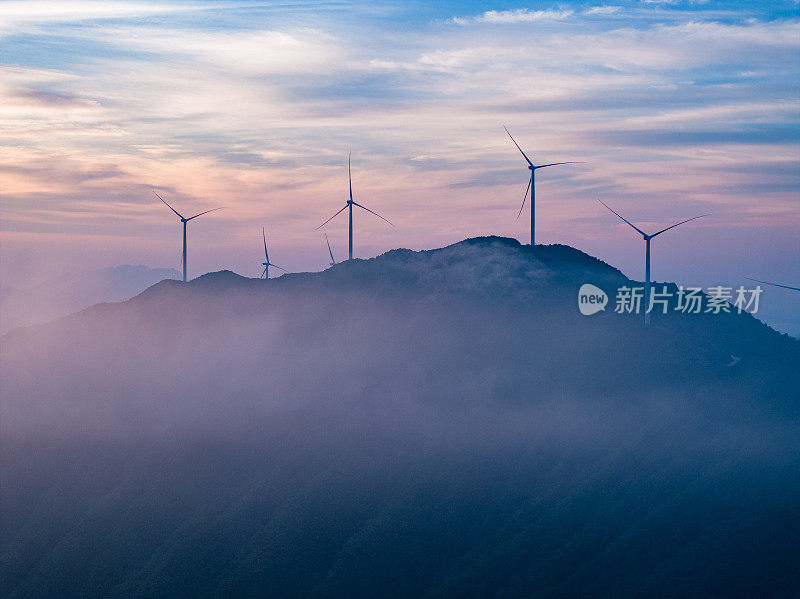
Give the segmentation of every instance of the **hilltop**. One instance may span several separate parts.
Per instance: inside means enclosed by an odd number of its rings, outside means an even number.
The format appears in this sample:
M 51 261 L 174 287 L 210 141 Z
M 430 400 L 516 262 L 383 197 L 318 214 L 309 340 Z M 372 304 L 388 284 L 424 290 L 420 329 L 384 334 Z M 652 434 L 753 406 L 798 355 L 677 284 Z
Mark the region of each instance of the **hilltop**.
M 617 268 L 564 244 L 531 247 L 509 238 L 485 237 L 466 240 L 440 249 L 421 251 L 393 250 L 372 259 L 342 262 L 320 273 L 287 274 L 268 281 L 243 277 L 230 271 L 211 272 L 186 283 L 164 279 L 128 302 L 100 305 L 58 322 L 74 341 L 85 337 L 90 346 L 115 331 L 115 322 L 135 320 L 139 323 L 131 334 L 145 345 L 172 332 L 179 336 L 223 333 L 225 329 L 257 328 L 260 323 L 279 323 L 282 328 L 311 327 L 323 336 L 350 324 L 361 329 L 360 311 L 367 320 L 374 314 L 387 320 L 386 326 L 395 327 L 402 322 L 420 329 L 421 337 L 437 332 L 423 327 L 427 319 L 477 331 L 488 330 L 487 337 L 476 337 L 471 344 L 477 348 L 494 338 L 499 346 L 493 350 L 499 356 L 518 351 L 533 363 L 542 361 L 536 385 L 552 384 L 566 373 L 578 371 L 582 376 L 568 376 L 570 385 L 616 393 L 621 382 L 659 390 L 661 385 L 696 389 L 702 384 L 731 386 L 730 392 L 747 398 L 751 384 L 775 386 L 761 401 L 794 410 L 800 407 L 777 392 L 800 359 L 800 342 L 769 328 L 747 313 L 682 314 L 671 309 L 668 314 L 654 313 L 651 326 L 644 328 L 641 314 L 614 314 L 613 295 L 617 287 L 644 285 L 626 278 Z M 581 316 L 577 308 L 578 290 L 583 283 L 596 284 L 611 296 L 606 310 L 590 317 Z M 502 336 L 492 331 L 509 331 L 505 344 Z M 419 341 L 434 348 L 436 343 L 427 339 Z M 668 287 L 674 295 L 678 287 L 671 282 Z M 381 343 L 389 339 L 378 337 L 370 342 Z
M 265 282 L 222 271 L 187 282 L 163 281 L 124 303 L 102 304 L 47 324 L 13 331 L 2 338 L 3 450 L 0 592 L 7 597 L 120 596 L 434 597 L 784 595 L 800 585 L 796 570 L 800 476 L 797 469 L 800 422 L 800 342 L 778 333 L 746 314 L 656 314 L 646 329 L 640 315 L 614 314 L 613 307 L 587 318 L 576 308 L 579 285 L 591 283 L 610 292 L 632 283 L 618 269 L 566 245 L 526 247 L 513 240 L 489 236 L 430 251 L 394 250 L 372 259 L 344 262 L 319 273 L 289 274 Z
M 371 259 L 356 259 L 339 263 L 321 273 L 305 273 L 287 274 L 270 280 L 269 284 L 287 286 L 310 283 L 336 288 L 355 285 L 418 292 L 421 286 L 429 284 L 455 292 L 467 292 L 492 289 L 523 292 L 548 278 L 561 282 L 590 276 L 601 277 L 602 281 L 617 283 L 627 280 L 621 272 L 602 261 L 569 246 L 559 244 L 531 247 L 509 238 L 491 236 L 468 239 L 440 249 L 418 251 L 396 249 Z M 253 285 L 265 282 L 258 279 L 249 279 L 228 271 L 207 274 L 190 281 L 190 285 L 207 289 L 216 285 L 244 285 L 247 280 Z

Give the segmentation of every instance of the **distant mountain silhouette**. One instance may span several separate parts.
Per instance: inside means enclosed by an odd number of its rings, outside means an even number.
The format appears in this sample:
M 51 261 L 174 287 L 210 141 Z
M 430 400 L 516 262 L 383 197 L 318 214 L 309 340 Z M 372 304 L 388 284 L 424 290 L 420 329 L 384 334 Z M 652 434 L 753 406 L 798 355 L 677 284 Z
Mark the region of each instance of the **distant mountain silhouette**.
M 526 247 L 513 240 L 488 236 L 429 251 L 394 250 L 373 259 L 342 262 L 321 273 L 290 274 L 266 281 L 218 271 L 185 283 L 166 279 L 126 302 L 98 305 L 53 322 L 12 331 L 2 338 L 3 443 L 0 506 L 0 594 L 5 597 L 162 596 L 257 597 L 578 597 L 792 596 L 800 586 L 800 519 L 800 341 L 778 333 L 747 314 L 656 314 L 646 329 L 640 315 L 615 315 L 612 304 L 595 316 L 581 316 L 577 306 L 578 287 L 591 282 L 612 296 L 618 287 L 634 283 L 612 266 L 565 245 Z
M 75 312 L 98 303 L 124 301 L 140 293 L 147 288 L 164 279 L 180 279 L 181 275 L 177 270 L 168 268 L 153 269 L 140 265 L 121 265 L 59 277 L 30 286 L 3 289 L 0 293 L 0 313 L 2 317 L 0 334 L 16 327 L 40 323 Z

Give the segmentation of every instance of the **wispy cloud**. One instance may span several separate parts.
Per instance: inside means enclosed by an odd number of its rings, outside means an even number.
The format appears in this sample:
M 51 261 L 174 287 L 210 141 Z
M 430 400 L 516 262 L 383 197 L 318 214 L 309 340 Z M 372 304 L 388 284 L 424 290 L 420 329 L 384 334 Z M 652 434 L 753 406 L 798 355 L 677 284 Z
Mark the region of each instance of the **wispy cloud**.
M 0 4 L 0 33 L 8 33 L 27 26 L 63 23 L 74 23 L 84 21 L 100 21 L 112 19 L 130 19 L 200 11 L 220 7 L 219 3 L 188 2 L 132 1 L 115 1 L 81 0 L 66 2 L 55 0 L 6 0 Z
M 479 15 L 470 17 L 453 17 L 451 22 L 461 25 L 467 25 L 473 23 L 489 23 L 498 24 L 523 23 L 546 20 L 563 20 L 574 14 L 574 11 L 569 9 L 556 9 L 534 10 L 527 8 L 520 8 L 511 10 L 499 11 L 493 10 L 487 11 Z
M 590 15 L 605 16 L 617 14 L 622 11 L 622 7 L 614 5 L 604 5 L 602 6 L 597 6 L 591 7 L 585 10 L 583 14 Z
M 343 59 L 336 37 L 322 30 L 292 29 L 285 30 L 259 29 L 239 31 L 207 31 L 188 28 L 168 29 L 137 26 L 110 27 L 88 32 L 86 36 L 105 43 L 118 44 L 125 49 L 161 56 L 165 60 L 182 60 L 191 65 L 208 65 L 248 75 L 288 74 L 297 75 L 313 72 L 327 72 L 335 63 Z

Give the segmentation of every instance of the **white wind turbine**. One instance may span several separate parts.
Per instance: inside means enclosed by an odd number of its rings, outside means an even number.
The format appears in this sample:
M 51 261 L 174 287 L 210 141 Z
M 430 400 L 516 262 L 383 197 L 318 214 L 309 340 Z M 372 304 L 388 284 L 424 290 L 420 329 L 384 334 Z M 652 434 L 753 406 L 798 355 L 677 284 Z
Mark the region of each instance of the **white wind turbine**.
M 352 260 L 353 256 L 353 206 L 357 206 L 373 214 L 386 222 L 393 227 L 395 226 L 384 217 L 360 204 L 355 202 L 353 199 L 351 174 L 350 155 L 349 153 L 348 158 L 349 198 L 344 207 L 338 211 L 321 225 L 317 229 L 317 230 L 323 227 L 346 209 L 349 209 L 349 259 Z
M 261 275 L 261 278 L 268 279 L 269 277 L 268 270 L 270 266 L 274 267 L 287 272 L 285 269 L 270 262 L 268 254 L 267 245 L 265 234 L 265 229 L 266 228 L 262 227 L 262 234 L 264 246 L 265 256 L 265 262 L 261 263 L 264 267 L 264 270 Z
M 504 125 L 503 127 L 528 164 L 528 167 L 531 173 L 527 188 L 523 197 L 523 202 L 519 212 L 517 218 L 521 215 L 529 190 L 531 194 L 531 246 L 535 246 L 535 171 L 539 169 L 559 165 L 581 163 L 572 161 L 546 164 L 540 165 L 534 165 L 524 152 Z
M 604 203 L 598 199 L 600 203 L 643 236 L 643 238 L 646 243 L 645 273 L 646 277 L 645 285 L 644 310 L 645 325 L 650 323 L 650 315 L 648 310 L 651 284 L 650 281 L 650 243 L 653 238 L 671 229 L 683 224 L 710 215 L 706 214 L 688 219 L 675 224 L 649 235 L 634 225 L 629 221 L 616 212 Z
M 192 220 L 207 213 L 221 209 L 221 207 L 208 210 L 187 218 L 184 217 L 170 205 L 158 194 L 153 189 L 153 193 L 179 217 L 182 223 L 183 227 L 182 263 L 182 279 L 185 283 L 187 280 L 187 223 Z

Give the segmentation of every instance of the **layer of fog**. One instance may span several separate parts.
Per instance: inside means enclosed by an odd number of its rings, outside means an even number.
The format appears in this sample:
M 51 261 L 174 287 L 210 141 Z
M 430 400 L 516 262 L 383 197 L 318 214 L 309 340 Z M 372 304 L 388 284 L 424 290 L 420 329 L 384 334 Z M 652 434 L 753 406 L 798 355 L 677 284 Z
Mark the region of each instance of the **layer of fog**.
M 656 560 L 667 564 L 709 542 L 708 526 L 721 526 L 733 540 L 753 532 L 736 528 L 744 513 L 758 525 L 800 505 L 798 420 L 796 375 L 776 359 L 774 370 L 762 370 L 744 350 L 740 377 L 728 367 L 728 346 L 706 348 L 642 338 L 641 330 L 606 319 L 588 320 L 516 292 L 525 281 L 557 287 L 545 263 L 520 262 L 503 247 L 494 254 L 461 248 L 448 255 L 430 254 L 388 274 L 371 264 L 327 285 L 304 279 L 265 282 L 241 280 L 232 275 L 186 285 L 165 283 L 125 305 L 100 306 L 80 315 L 6 336 L 2 342 L 2 420 L 4 492 L 3 572 L 16 596 L 90 593 L 113 582 L 113 594 L 159 594 L 168 585 L 197 592 L 174 572 L 192 566 L 215 573 L 213 582 L 192 571 L 212 595 L 223 595 L 268 570 L 275 596 L 348 596 L 347 580 L 373 581 L 367 596 L 403 577 L 402 594 L 456 595 L 485 557 L 473 529 L 497 527 L 496 554 L 514 557 L 495 571 L 503 580 L 529 570 L 513 547 L 515 513 L 525 514 L 520 530 L 544 513 L 555 521 L 540 530 L 564 539 L 558 550 L 568 557 L 570 544 L 603 553 L 630 536 L 638 544 L 653 529 L 664 534 L 658 514 L 676 512 L 677 540 Z M 422 523 L 443 504 L 454 521 L 435 535 L 442 564 L 432 558 L 417 583 L 385 569 L 387 561 L 414 564 L 398 547 L 419 547 Z M 389 524 L 400 527 L 372 575 L 353 566 L 369 560 Z M 78 555 L 95 569 L 43 583 L 48 569 L 74 567 Z M 587 582 L 573 567 L 547 583 L 585 592 Z M 213 557 L 202 553 L 210 535 L 224 534 Z M 599 525 L 608 547 L 581 538 Z M 109 555 L 89 557 L 88 539 Z M 561 509 L 570 509 L 570 525 L 555 518 Z M 286 565 L 277 556 L 283 553 L 301 561 Z M 734 501 L 736 508 L 707 516 Z M 685 509 L 698 504 L 695 520 Z M 758 372 L 781 380 L 761 381 Z

